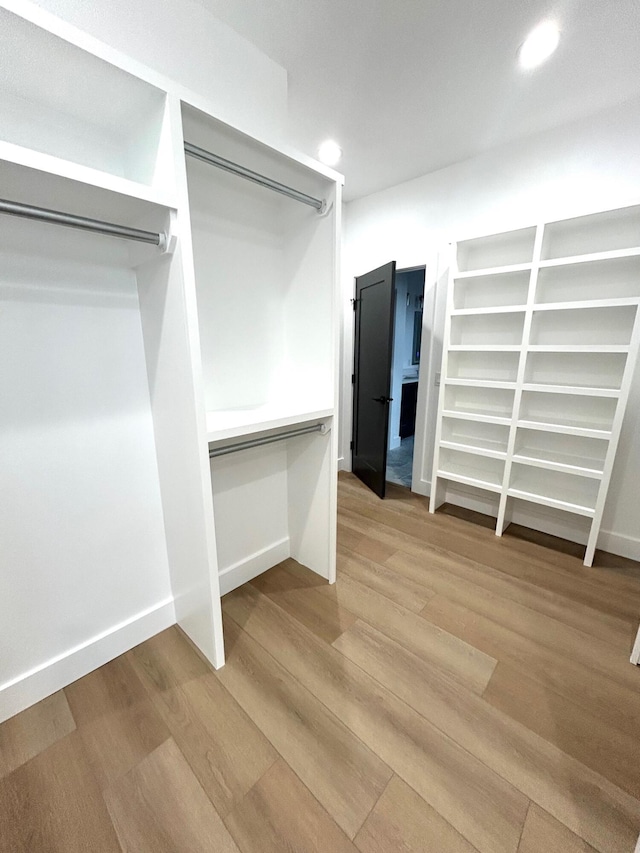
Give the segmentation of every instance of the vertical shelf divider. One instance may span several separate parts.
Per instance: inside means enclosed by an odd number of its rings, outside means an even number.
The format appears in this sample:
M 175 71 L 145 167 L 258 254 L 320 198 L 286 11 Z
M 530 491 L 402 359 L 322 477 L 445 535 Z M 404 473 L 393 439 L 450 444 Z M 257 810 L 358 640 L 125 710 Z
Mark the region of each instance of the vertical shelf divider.
M 525 377 L 527 356 L 530 338 L 538 276 L 544 231 L 544 226 L 541 222 L 536 229 L 531 270 L 519 360 L 511 422 L 508 441 L 502 488 L 496 524 L 496 535 L 500 537 L 511 522 L 511 506 L 509 502 L 508 493 L 519 418 Z

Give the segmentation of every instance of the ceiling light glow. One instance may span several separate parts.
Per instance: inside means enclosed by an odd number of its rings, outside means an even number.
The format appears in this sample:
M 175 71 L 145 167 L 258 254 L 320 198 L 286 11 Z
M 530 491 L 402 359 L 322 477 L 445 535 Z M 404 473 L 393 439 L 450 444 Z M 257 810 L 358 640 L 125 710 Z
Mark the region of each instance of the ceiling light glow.
M 342 150 L 336 142 L 332 140 L 327 140 L 318 147 L 318 157 L 322 163 L 329 166 L 333 166 L 337 164 L 341 158 L 342 154 Z
M 558 27 L 554 22 L 549 21 L 541 24 L 532 31 L 519 49 L 519 61 L 522 68 L 527 69 L 536 67 L 549 57 L 555 50 L 559 42 L 560 35 Z

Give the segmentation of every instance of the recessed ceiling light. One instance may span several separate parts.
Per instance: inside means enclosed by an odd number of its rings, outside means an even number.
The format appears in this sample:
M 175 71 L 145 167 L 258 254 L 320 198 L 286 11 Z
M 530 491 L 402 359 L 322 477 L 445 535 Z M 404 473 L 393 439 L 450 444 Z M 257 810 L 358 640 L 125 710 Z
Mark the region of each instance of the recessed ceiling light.
M 321 162 L 329 166 L 333 166 L 337 164 L 341 158 L 342 154 L 342 150 L 336 142 L 332 140 L 327 140 L 318 147 L 318 156 Z
M 519 60 L 521 67 L 528 69 L 536 67 L 549 57 L 555 50 L 559 42 L 560 35 L 558 27 L 555 23 L 549 21 L 541 24 L 532 31 L 519 49 Z

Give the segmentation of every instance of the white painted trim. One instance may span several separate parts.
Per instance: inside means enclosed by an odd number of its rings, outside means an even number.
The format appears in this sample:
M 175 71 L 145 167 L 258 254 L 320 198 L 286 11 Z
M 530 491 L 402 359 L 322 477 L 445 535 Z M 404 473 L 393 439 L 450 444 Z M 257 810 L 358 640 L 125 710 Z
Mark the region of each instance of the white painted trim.
M 598 537 L 598 541 L 597 548 L 604 551 L 638 561 L 640 561 L 640 538 L 607 530 L 600 530 Z
M 636 665 L 640 665 L 640 625 L 638 631 L 631 655 L 630 659 L 632 664 Z M 636 849 L 637 852 L 640 848 L 640 836 L 639 838 L 639 845 Z
M 254 553 L 219 572 L 220 594 L 224 595 L 256 577 L 286 559 L 290 556 L 290 540 L 288 536 Z
M 345 464 L 345 460 L 344 456 L 339 456 L 337 460 L 337 461 L 338 470 L 347 470 L 347 468 Z
M 174 624 L 176 620 L 173 596 L 168 598 L 37 666 L 0 686 L 0 723 L 59 690 Z

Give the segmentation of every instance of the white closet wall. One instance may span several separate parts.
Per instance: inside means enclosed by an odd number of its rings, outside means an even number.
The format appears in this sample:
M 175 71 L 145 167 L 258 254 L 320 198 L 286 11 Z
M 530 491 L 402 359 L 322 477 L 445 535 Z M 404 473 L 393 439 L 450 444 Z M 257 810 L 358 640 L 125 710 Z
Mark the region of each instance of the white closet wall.
M 1 8 L 0 103 L 6 120 L 0 132 L 0 196 L 10 201 L 152 232 L 162 245 L 151 245 L 0 213 L 0 584 L 0 720 L 7 718 L 176 621 L 216 667 L 224 663 L 218 565 L 252 565 L 256 573 L 274 563 L 251 558 L 280 540 L 287 545 L 271 557 L 294 556 L 331 579 L 335 550 L 335 453 L 333 431 L 336 360 L 334 324 L 339 200 L 338 177 L 240 136 L 205 112 L 187 104 L 184 90 L 91 41 L 66 28 L 64 39 Z M 334 212 L 322 217 L 264 189 L 254 195 L 239 179 L 205 170 L 188 191 L 181 109 L 198 138 L 198 126 L 208 129 L 207 145 L 231 140 L 235 159 L 259 157 L 271 176 L 335 201 Z M 220 458 L 210 468 L 209 443 L 319 422 L 327 431 Z

